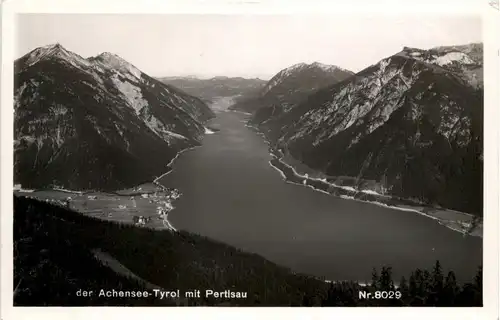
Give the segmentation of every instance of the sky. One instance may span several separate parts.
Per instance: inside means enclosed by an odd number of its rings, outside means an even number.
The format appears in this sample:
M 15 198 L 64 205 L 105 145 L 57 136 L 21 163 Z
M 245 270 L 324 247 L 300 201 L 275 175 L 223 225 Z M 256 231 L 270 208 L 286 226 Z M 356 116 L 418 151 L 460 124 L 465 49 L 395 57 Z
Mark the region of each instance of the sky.
M 103 52 L 113 52 L 153 77 L 194 75 L 199 77 L 228 76 L 268 79 L 281 70 L 294 64 L 318 62 L 334 65 L 356 72 L 400 51 L 405 46 L 426 49 L 438 46 L 463 44 L 482 41 L 482 25 L 480 16 L 435 15 L 391 16 L 371 15 L 180 15 L 164 14 L 160 15 L 50 14 L 21 14 L 17 16 L 16 59 L 38 47 L 58 42 L 67 49 L 87 58 Z

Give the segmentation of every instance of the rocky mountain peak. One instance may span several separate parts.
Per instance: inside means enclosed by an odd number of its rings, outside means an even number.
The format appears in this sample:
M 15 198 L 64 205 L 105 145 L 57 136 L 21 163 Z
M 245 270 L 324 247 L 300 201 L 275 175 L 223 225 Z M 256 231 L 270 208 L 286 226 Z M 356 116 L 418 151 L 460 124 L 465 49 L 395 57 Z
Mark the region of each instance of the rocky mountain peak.
M 300 78 L 302 77 L 307 78 L 319 76 L 329 76 L 336 77 L 335 73 L 339 73 L 340 78 L 344 78 L 343 73 L 350 75 L 354 74 L 352 72 L 345 70 L 333 65 L 328 65 L 318 62 L 314 62 L 310 64 L 302 63 L 298 63 L 291 66 L 282 70 L 278 73 L 270 80 L 262 91 L 262 95 L 266 95 L 268 93 L 274 88 L 282 84 L 291 78 Z M 308 80 L 304 80 L 305 82 L 309 82 Z
M 346 72 L 351 73 L 353 72 L 341 68 L 337 66 L 333 65 L 324 64 L 320 62 L 313 62 L 313 63 L 309 65 L 309 66 L 321 69 L 327 72 L 333 72 L 337 70 Z
M 139 79 L 141 78 L 142 72 L 136 67 L 124 59 L 117 55 L 113 53 L 108 52 L 103 52 L 97 56 L 89 59 L 94 61 L 106 67 L 114 69 L 124 73 L 128 73 L 134 76 Z
M 83 65 L 81 64 L 88 65 L 88 63 L 85 59 L 78 55 L 70 51 L 65 48 L 59 43 L 52 44 L 34 49 L 23 57 L 27 66 L 31 66 L 40 61 L 54 59 L 62 59 L 72 64 Z
M 396 54 L 396 56 L 401 56 L 419 61 L 428 65 L 432 65 L 454 73 L 464 80 L 470 85 L 476 88 L 482 87 L 483 59 L 483 45 L 480 43 L 471 43 L 471 44 L 451 46 L 443 46 L 431 48 L 426 50 L 414 48 L 404 47 L 402 51 Z

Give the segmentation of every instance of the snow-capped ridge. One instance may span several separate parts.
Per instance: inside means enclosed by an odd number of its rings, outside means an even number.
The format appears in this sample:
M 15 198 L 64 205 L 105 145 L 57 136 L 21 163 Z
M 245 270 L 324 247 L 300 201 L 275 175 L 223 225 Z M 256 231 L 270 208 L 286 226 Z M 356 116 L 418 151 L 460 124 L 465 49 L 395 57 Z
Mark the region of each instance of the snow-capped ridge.
M 432 50 L 440 52 L 446 51 L 447 52 L 452 51 L 456 51 L 463 52 L 469 54 L 476 52 L 481 53 L 482 56 L 483 47 L 483 43 L 479 42 L 475 43 L 471 43 L 462 45 L 442 46 L 435 47 L 429 50 Z
M 88 59 L 100 64 L 101 65 L 109 68 L 110 67 L 124 73 L 128 73 L 132 75 L 138 79 L 141 79 L 143 73 L 139 69 L 129 62 L 117 55 L 113 53 L 108 52 L 104 52 L 96 56 Z
M 449 72 L 461 79 L 474 88 L 481 88 L 483 85 L 483 45 L 480 43 L 473 43 L 464 45 L 443 46 L 426 49 L 413 48 L 404 46 L 403 50 L 393 55 L 417 61 L 424 64 L 429 67 L 440 72 Z
M 351 71 L 341 68 L 335 65 L 330 65 L 321 63 L 316 61 L 309 65 L 311 66 L 319 68 L 327 72 L 332 72 L 338 70 L 346 72 L 352 73 Z
M 262 95 L 264 95 L 270 91 L 273 88 L 281 83 L 287 77 L 291 75 L 296 72 L 300 72 L 303 70 L 313 69 L 314 68 L 322 70 L 324 72 L 332 72 L 339 71 L 353 73 L 347 70 L 346 70 L 334 65 L 329 65 L 321 63 L 316 61 L 310 64 L 305 63 L 301 62 L 302 63 L 297 63 L 280 71 L 267 83 L 262 92 Z
M 301 63 L 297 63 L 289 67 L 282 70 L 283 71 L 287 71 L 287 70 L 289 71 L 301 68 L 307 66 L 307 64 L 302 62 Z
M 316 61 L 317 62 L 314 62 L 310 65 L 312 66 L 320 68 L 326 71 L 328 71 L 332 69 L 335 69 L 336 67 L 332 65 L 329 65 L 321 63 Z
M 76 53 L 68 50 L 59 43 L 56 43 L 36 48 L 19 59 L 23 61 L 23 67 L 29 67 L 41 61 L 55 59 L 57 59 L 87 72 L 91 73 L 95 76 L 104 69 L 111 70 L 118 73 L 121 73 L 124 77 L 136 82 L 142 78 L 143 73 L 136 67 L 124 59 L 115 54 L 108 52 L 104 52 L 94 57 L 84 58 Z
M 452 46 L 443 46 L 432 48 L 427 50 L 416 48 L 404 47 L 402 51 L 396 54 L 397 55 L 415 59 L 425 63 L 441 66 L 445 66 L 453 64 L 464 65 L 470 65 L 477 64 L 482 65 L 482 44 L 474 43 L 473 44 Z
M 49 51 L 53 51 L 60 50 L 68 51 L 58 42 L 50 44 L 49 44 L 45 46 L 39 47 L 38 49 Z
M 90 66 L 90 63 L 85 59 L 79 55 L 73 52 L 66 49 L 59 43 L 52 44 L 37 48 L 26 54 L 23 58 L 27 58 L 25 62 L 26 66 L 30 66 L 43 60 L 50 59 L 60 59 L 64 60 L 77 67 L 86 66 Z

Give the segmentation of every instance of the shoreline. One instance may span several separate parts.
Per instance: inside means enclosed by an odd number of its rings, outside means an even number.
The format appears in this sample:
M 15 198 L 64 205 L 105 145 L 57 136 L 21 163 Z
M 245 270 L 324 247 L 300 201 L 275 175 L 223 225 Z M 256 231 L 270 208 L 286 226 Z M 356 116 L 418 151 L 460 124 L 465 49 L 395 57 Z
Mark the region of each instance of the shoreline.
M 158 183 L 158 179 L 159 180 L 173 171 L 173 169 L 172 167 L 174 163 L 181 154 L 188 151 L 197 148 L 201 146 L 193 146 L 191 147 L 190 147 L 180 150 L 176 155 L 167 165 L 167 166 L 169 170 L 166 172 L 157 177 L 153 180 L 153 183 L 157 183 L 161 186 L 165 188 L 164 186 Z
M 429 209 L 436 211 L 425 212 L 419 207 L 410 205 L 398 204 L 398 201 L 389 196 L 379 194 L 370 190 L 357 190 L 349 186 L 340 186 L 327 182 L 326 179 L 310 178 L 304 175 L 298 174 L 293 167 L 287 164 L 273 154 L 273 159 L 268 162 L 273 168 L 279 172 L 285 182 L 310 188 L 316 191 L 329 195 L 338 197 L 347 200 L 362 202 L 400 211 L 413 212 L 437 222 L 447 228 L 456 232 L 466 235 L 479 237 L 483 238 L 482 223 L 469 233 L 466 229 L 470 222 L 462 219 L 445 219 L 431 214 L 441 212 L 451 214 L 466 216 L 470 221 L 475 217 L 467 213 L 444 209 Z M 291 176 L 287 176 L 283 170 L 272 163 L 273 160 L 293 172 Z M 318 184 L 326 187 L 328 191 L 318 188 Z M 364 197 L 371 197 L 375 199 L 361 199 Z M 457 227 L 457 225 L 462 226 L 462 228 Z M 301 179 L 302 183 L 297 180 Z M 394 202 L 394 204 L 389 203 Z
M 191 147 L 190 147 L 180 150 L 176 155 L 167 165 L 167 166 L 170 170 L 155 178 L 152 183 L 159 186 L 160 187 L 165 189 L 167 188 L 158 181 L 163 178 L 174 171 L 174 170 L 173 166 L 175 162 L 179 157 L 181 155 L 185 152 L 201 147 L 201 145 L 196 145 Z M 172 231 L 177 232 L 177 230 L 168 219 L 168 214 L 173 211 L 175 208 L 171 203 L 172 208 L 164 215 L 163 223 L 166 228 Z M 216 131 L 207 127 L 203 127 L 205 128 L 205 135 L 209 135 L 214 134 L 218 131 Z
M 234 112 L 239 113 L 245 115 L 250 115 L 251 117 L 252 113 L 247 112 L 238 110 L 231 109 L 227 109 L 226 113 L 227 112 Z
M 175 157 L 167 164 L 170 170 L 159 176 L 153 180 L 153 184 L 157 185 L 162 188 L 167 188 L 158 181 L 172 172 L 174 171 L 173 165 L 180 155 L 186 152 L 194 149 L 199 147 L 201 146 L 192 146 L 179 151 Z M 163 221 L 164 226 L 168 229 L 174 232 L 177 232 L 177 230 L 171 223 L 168 219 L 168 214 L 173 211 L 175 208 L 172 204 L 172 209 L 167 212 L 164 216 Z M 206 133 L 208 134 L 212 134 L 216 132 L 211 132 L 213 133 Z
M 262 138 L 269 147 L 272 159 L 268 162 L 271 167 L 279 172 L 284 181 L 287 183 L 308 187 L 316 191 L 329 195 L 338 197 L 347 200 L 352 200 L 400 211 L 413 212 L 430 219 L 451 230 L 460 233 L 465 237 L 465 235 L 483 238 L 483 228 L 482 221 L 473 229 L 469 229 L 475 216 L 467 213 L 445 208 L 434 208 L 424 204 L 415 204 L 408 200 L 396 198 L 390 195 L 384 195 L 372 190 L 359 190 L 351 186 L 343 186 L 330 182 L 325 178 L 315 178 L 311 177 L 307 174 L 300 174 L 294 167 L 283 160 L 283 153 L 279 150 L 274 149 L 264 133 L 260 131 L 257 127 L 247 123 L 245 126 L 249 128 Z

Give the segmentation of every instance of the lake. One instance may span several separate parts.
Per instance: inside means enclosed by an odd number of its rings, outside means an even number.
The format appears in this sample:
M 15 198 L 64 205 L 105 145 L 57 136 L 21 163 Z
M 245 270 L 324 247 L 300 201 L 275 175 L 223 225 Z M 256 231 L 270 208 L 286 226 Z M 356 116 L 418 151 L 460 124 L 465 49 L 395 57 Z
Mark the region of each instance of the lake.
M 418 268 L 431 269 L 438 258 L 445 272 L 450 269 L 455 272 L 458 280 L 467 281 L 471 280 L 482 261 L 482 237 L 466 237 L 416 213 L 396 210 L 328 195 L 303 186 L 286 183 L 278 172 L 268 164 L 271 157 L 266 142 L 244 124 L 249 115 L 224 110 L 216 104 L 213 108 L 218 115 L 207 126 L 221 130 L 206 136 L 201 146 L 185 152 L 175 161 L 172 172 L 162 178 L 159 182 L 165 186 L 179 189 L 182 195 L 174 204 L 175 208 L 169 215 L 169 221 L 175 228 L 203 235 L 229 244 L 247 251 L 257 253 L 276 263 L 289 267 L 296 272 L 304 273 L 332 280 L 345 280 L 370 281 L 372 267 L 391 266 L 393 270 L 393 278 L 397 283 L 403 274 L 408 280 L 410 272 Z

